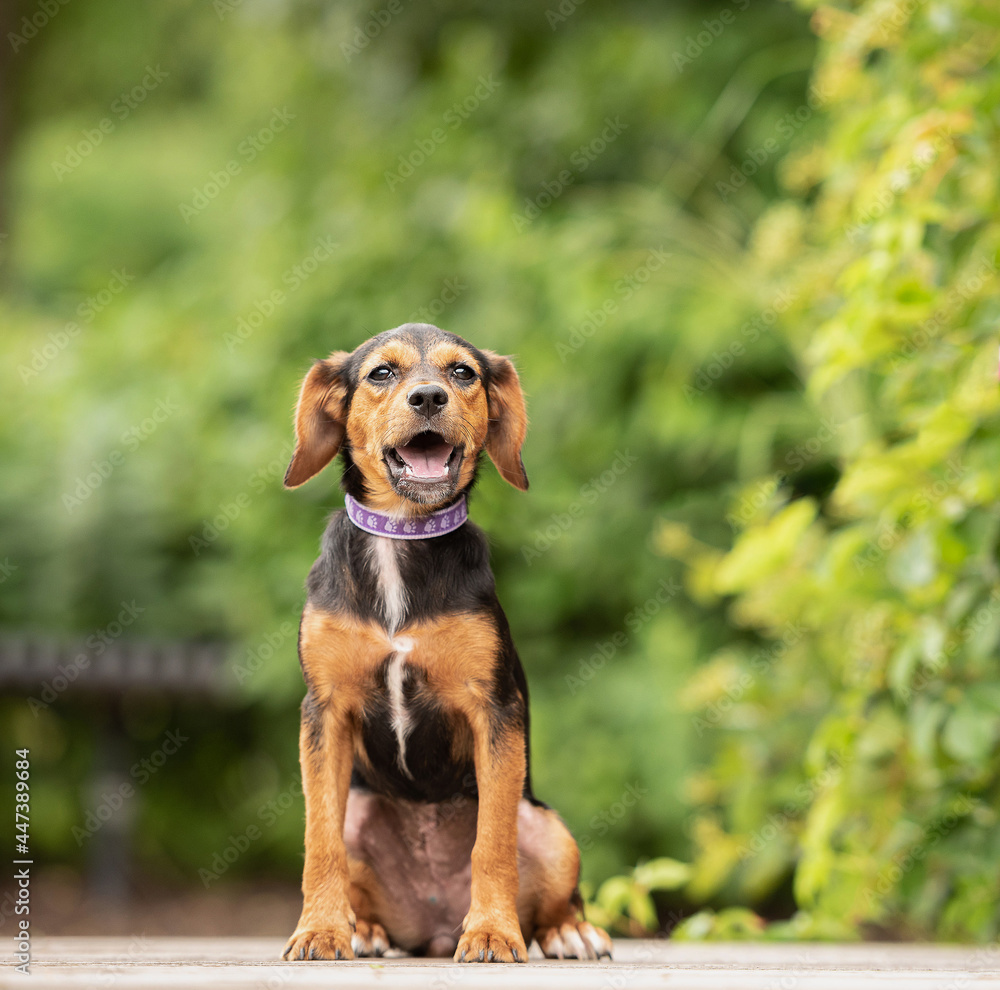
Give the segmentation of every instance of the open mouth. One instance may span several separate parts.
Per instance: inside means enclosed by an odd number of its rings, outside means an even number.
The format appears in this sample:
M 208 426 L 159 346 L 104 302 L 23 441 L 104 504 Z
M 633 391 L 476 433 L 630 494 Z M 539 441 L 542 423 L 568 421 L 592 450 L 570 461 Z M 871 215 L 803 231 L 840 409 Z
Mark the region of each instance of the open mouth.
M 451 445 L 439 434 L 429 431 L 416 434 L 406 445 L 386 449 L 384 454 L 391 476 L 398 481 L 410 481 L 420 483 L 436 483 L 451 480 L 453 468 L 457 468 L 462 456 L 461 448 Z

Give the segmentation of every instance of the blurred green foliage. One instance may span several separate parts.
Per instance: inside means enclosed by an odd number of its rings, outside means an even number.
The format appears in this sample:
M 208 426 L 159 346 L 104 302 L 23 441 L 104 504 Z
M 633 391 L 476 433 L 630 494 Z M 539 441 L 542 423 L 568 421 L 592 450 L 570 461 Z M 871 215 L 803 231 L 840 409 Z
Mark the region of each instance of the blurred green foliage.
M 312 359 L 410 319 L 426 319 L 518 359 L 532 423 L 524 458 L 533 488 L 521 496 L 485 467 L 471 512 L 490 535 L 498 584 L 531 683 L 535 790 L 561 811 L 584 848 L 584 875 L 601 919 L 633 932 L 686 916 L 685 937 L 759 935 L 765 918 L 792 918 L 768 934 L 850 937 L 872 926 L 965 938 L 990 938 L 996 919 L 995 747 L 1000 717 L 992 666 L 997 644 L 995 367 L 996 12 L 970 0 L 814 4 L 616 4 L 396 5 L 174 0 L 156 5 L 69 4 L 13 55 L 13 141 L 7 152 L 0 443 L 8 469 L 0 494 L 0 546 L 14 568 L 0 589 L 0 620 L 6 628 L 83 637 L 105 627 L 126 600 L 143 607 L 135 636 L 230 641 L 235 708 L 217 715 L 177 713 L 167 701 L 125 699 L 123 718 L 140 757 L 179 719 L 194 736 L 142 792 L 137 847 L 144 871 L 187 883 L 267 807 L 284 807 L 231 873 L 296 875 L 301 859 L 301 809 L 296 792 L 297 705 L 302 693 L 293 637 L 305 578 L 328 512 L 341 505 L 334 469 L 294 494 L 282 491 L 297 383 Z M 69 829 L 86 815 L 96 727 L 66 697 L 34 716 L 20 700 L 3 704 L 4 733 L 34 748 L 37 852 L 51 860 L 82 860 Z
M 740 529 L 731 549 L 696 546 L 691 532 L 667 525 L 660 533 L 663 548 L 688 562 L 690 587 L 727 603 L 729 622 L 762 638 L 751 646 L 734 636 L 691 677 L 683 695 L 690 712 L 719 735 L 713 763 L 690 783 L 700 805 L 693 827 L 696 849 L 688 894 L 738 905 L 758 902 L 792 873 L 798 914 L 770 932 L 776 936 L 845 936 L 886 931 L 914 936 L 985 940 L 997 937 L 1000 840 L 997 818 L 1000 693 L 996 673 L 1000 624 L 1000 574 L 997 569 L 1000 394 L 997 387 L 997 265 L 1000 261 L 996 161 L 1000 15 L 993 4 L 957 2 L 925 5 L 866 4 L 850 9 L 817 8 L 812 22 L 823 40 L 812 79 L 828 118 L 823 140 L 797 148 L 780 166 L 788 196 L 769 205 L 755 225 L 748 258 L 762 279 L 779 279 L 793 300 L 779 330 L 823 425 L 811 445 L 835 452 L 838 474 L 830 490 L 798 499 L 781 460 L 744 486 L 729 511 Z M 735 914 L 689 918 L 682 931 L 727 933 Z

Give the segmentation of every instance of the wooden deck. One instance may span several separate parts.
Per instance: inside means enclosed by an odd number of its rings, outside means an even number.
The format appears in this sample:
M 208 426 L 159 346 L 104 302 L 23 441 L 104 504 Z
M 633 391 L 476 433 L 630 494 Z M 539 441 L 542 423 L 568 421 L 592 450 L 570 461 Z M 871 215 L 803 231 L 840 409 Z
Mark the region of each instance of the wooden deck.
M 981 948 L 903 944 L 832 945 L 820 944 L 687 943 L 663 941 L 617 941 L 615 961 L 596 964 L 535 959 L 520 966 L 469 965 L 405 958 L 326 963 L 283 963 L 276 960 L 284 941 L 270 938 L 136 938 L 68 937 L 33 939 L 31 971 L 27 978 L 12 971 L 13 956 L 6 938 L 0 987 L 47 988 L 178 988 L 258 988 L 268 990 L 301 987 L 346 988 L 429 988 L 433 990 L 568 988 L 572 990 L 638 990 L 651 987 L 688 990 L 861 990 L 891 988 L 915 990 L 959 990 L 1000 987 L 1000 945 Z

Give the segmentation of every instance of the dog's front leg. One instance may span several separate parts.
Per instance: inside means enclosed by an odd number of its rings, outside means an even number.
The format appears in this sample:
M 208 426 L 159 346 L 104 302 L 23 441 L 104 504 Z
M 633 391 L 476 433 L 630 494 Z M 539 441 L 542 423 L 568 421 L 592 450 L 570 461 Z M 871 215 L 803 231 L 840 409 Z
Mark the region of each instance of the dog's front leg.
M 311 694 L 305 698 L 300 736 L 300 757 L 306 814 L 305 859 L 302 885 L 304 901 L 300 920 L 283 953 L 284 959 L 354 959 L 351 943 L 356 919 L 349 902 L 349 873 L 343 833 L 353 756 L 353 732 L 349 713 L 334 701 L 319 706 Z
M 505 718 L 497 727 L 494 712 L 483 711 L 471 719 L 474 738 L 474 755 L 479 799 L 476 840 L 472 851 L 470 908 L 463 925 L 463 932 L 454 957 L 457 962 L 526 962 L 527 951 L 517 916 L 518 872 L 517 843 L 518 807 L 522 795 L 526 768 L 524 731 L 521 715 L 512 722 Z

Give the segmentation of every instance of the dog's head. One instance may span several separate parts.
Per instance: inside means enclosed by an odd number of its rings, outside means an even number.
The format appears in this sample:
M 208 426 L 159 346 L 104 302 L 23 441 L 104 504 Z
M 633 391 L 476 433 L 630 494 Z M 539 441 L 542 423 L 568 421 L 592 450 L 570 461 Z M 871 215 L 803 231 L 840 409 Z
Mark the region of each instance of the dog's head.
M 524 400 L 515 368 L 508 358 L 477 349 L 463 339 L 427 324 L 407 324 L 369 339 L 352 353 L 338 352 L 314 364 L 304 380 L 296 412 L 296 447 L 283 483 L 291 489 L 304 483 L 325 467 L 342 448 L 345 454 L 344 486 L 377 510 L 403 514 L 431 511 L 447 503 L 472 484 L 480 454 L 484 449 L 507 482 L 524 491 L 529 485 L 520 455 L 527 424 Z

